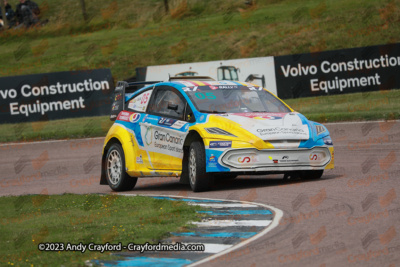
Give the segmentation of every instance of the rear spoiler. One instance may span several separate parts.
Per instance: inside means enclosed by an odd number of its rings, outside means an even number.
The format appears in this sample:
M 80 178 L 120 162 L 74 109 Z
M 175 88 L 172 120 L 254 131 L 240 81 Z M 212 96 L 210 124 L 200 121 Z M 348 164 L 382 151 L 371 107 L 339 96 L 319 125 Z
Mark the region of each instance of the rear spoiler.
M 113 102 L 111 110 L 110 120 L 115 121 L 119 113 L 125 109 L 125 93 L 132 93 L 140 89 L 145 85 L 158 83 L 161 81 L 150 81 L 134 82 L 118 81 L 114 93 Z

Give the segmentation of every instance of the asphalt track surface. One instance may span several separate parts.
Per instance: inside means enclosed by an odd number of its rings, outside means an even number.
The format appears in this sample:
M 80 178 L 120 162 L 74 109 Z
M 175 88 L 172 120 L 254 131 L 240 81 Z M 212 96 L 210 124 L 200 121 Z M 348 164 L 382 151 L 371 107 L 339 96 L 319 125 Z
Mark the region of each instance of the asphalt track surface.
M 162 178 L 140 179 L 134 190 L 128 193 L 139 194 L 176 195 L 186 197 L 197 197 L 249 201 L 273 206 L 283 211 L 283 216 L 278 226 L 266 235 L 241 248 L 202 265 L 203 266 L 296 266 L 300 265 L 315 266 L 397 266 L 400 262 L 400 171 L 400 121 L 390 122 L 370 122 L 327 124 L 333 140 L 335 149 L 335 169 L 326 171 L 321 179 L 316 181 L 284 181 L 281 175 L 249 177 L 242 176 L 232 181 L 217 182 L 212 192 L 193 193 L 188 186 L 179 184 L 177 178 Z M 0 146 L 0 195 L 83 193 L 112 193 L 108 186 L 99 185 L 102 138 L 18 144 L 4 144 Z

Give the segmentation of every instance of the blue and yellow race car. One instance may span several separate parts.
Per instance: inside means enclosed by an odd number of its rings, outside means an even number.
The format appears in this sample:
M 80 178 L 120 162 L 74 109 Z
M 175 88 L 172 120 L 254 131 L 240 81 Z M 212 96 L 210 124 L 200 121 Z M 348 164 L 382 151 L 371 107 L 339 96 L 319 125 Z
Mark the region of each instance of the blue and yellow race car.
M 130 93 L 130 89 L 134 83 L 118 82 L 116 89 L 110 118 L 115 121 L 107 134 L 103 148 L 101 184 L 107 184 L 115 191 L 131 190 L 136 184 L 138 177 L 153 177 L 174 176 L 179 177 L 182 183 L 190 184 L 192 190 L 196 192 L 209 190 L 214 179 L 234 178 L 239 175 L 258 175 L 282 173 L 287 178 L 319 179 L 322 175 L 324 170 L 334 168 L 334 149 L 328 130 L 321 124 L 307 120 L 304 116 L 296 112 L 266 89 L 250 83 L 230 81 L 196 80 L 172 80 L 151 84 Z

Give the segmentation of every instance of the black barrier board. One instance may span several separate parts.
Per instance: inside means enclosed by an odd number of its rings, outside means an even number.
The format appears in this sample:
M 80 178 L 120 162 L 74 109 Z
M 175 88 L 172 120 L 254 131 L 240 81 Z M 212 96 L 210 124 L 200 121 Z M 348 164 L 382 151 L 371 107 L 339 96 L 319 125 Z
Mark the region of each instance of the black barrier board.
M 109 115 L 111 110 L 111 106 L 112 102 L 111 95 L 114 90 L 114 85 L 110 69 L 99 69 L 93 70 L 61 72 L 8 77 L 0 77 L 0 123 L 12 123 L 38 121 L 90 116 Z
M 373 91 L 400 88 L 400 43 L 384 45 L 313 53 L 283 56 L 275 57 L 275 71 L 278 96 L 283 99 L 326 95 Z

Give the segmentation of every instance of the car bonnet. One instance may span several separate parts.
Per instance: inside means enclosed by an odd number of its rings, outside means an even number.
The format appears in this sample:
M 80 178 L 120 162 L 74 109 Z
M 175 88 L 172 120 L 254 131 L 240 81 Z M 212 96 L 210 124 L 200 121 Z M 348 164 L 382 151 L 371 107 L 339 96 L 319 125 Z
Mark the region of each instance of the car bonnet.
M 217 116 L 221 116 L 241 125 L 241 127 L 263 140 L 308 140 L 310 137 L 309 127 L 306 121 L 300 117 L 298 113 L 290 112 L 292 113 L 232 113 L 216 115 Z

